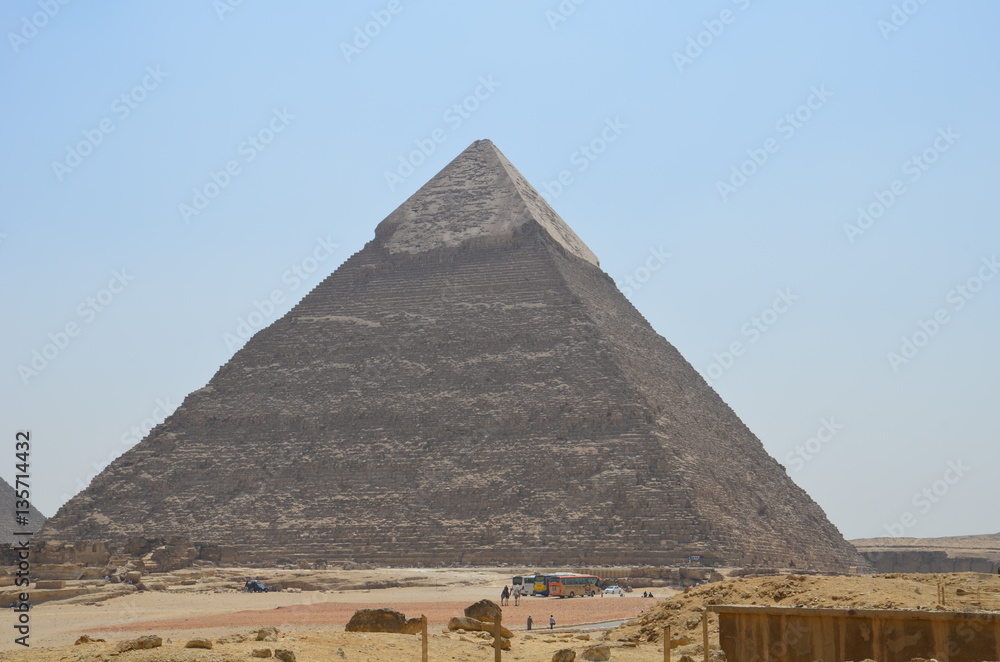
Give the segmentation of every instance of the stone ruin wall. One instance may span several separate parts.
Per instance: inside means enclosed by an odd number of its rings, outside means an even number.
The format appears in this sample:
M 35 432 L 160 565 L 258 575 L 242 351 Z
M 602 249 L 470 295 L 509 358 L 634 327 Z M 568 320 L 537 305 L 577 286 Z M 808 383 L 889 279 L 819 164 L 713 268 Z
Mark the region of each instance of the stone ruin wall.
M 104 541 L 65 542 L 61 541 L 39 541 L 32 546 L 32 576 L 36 578 L 63 579 L 97 578 L 114 568 L 127 565 L 143 572 L 169 572 L 202 563 L 224 566 L 238 565 L 242 560 L 236 547 L 197 542 L 193 543 L 184 537 L 174 536 L 169 538 L 131 538 L 123 545 L 116 546 Z M 0 566 L 13 566 L 17 565 L 17 550 L 11 544 L 0 544 Z

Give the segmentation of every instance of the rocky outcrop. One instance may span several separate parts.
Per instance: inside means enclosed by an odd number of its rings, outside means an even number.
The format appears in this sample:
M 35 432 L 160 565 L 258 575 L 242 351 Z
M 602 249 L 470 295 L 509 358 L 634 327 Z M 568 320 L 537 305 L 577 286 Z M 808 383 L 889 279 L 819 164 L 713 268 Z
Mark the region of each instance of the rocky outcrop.
M 605 662 L 611 659 L 611 648 L 606 644 L 599 644 L 586 648 L 581 654 L 581 658 L 590 662 Z
M 119 643 L 115 650 L 116 653 L 120 653 L 132 651 L 156 648 L 162 646 L 162 638 L 155 635 L 146 635 L 135 639 L 126 641 Z
M 278 320 L 258 333 L 144 440 L 118 458 L 45 524 L 39 539 L 124 541 L 136 535 L 178 536 L 239 547 L 248 560 L 307 562 L 330 558 L 399 564 L 508 562 L 522 566 L 626 564 L 671 565 L 697 554 L 703 563 L 845 570 L 862 563 L 850 545 L 713 389 L 625 298 L 585 244 L 489 141 L 477 141 L 376 227 L 375 237 Z
M 380 608 L 376 609 L 363 609 L 356 611 L 346 626 L 344 631 L 351 632 L 369 632 L 402 633 L 407 622 L 405 615 L 398 611 L 388 608 Z
M 271 626 L 271 627 L 262 628 L 256 632 L 255 639 L 257 641 L 276 642 L 281 634 L 276 627 Z
M 489 621 L 485 622 L 478 619 L 467 617 L 454 617 L 449 620 L 447 627 L 450 631 L 463 630 L 473 632 L 486 632 L 495 637 L 496 631 L 495 621 Z M 500 628 L 501 637 L 510 638 L 514 636 L 512 632 L 507 628 L 501 625 Z
M 414 634 L 412 635 L 422 634 L 424 625 L 424 622 L 422 618 L 408 618 L 404 624 L 401 631 L 402 634 Z
M 502 608 L 491 600 L 485 599 L 477 602 L 464 609 L 464 613 L 466 617 L 480 621 L 485 622 L 493 623 L 502 618 Z
M 928 551 L 903 550 L 899 551 L 863 551 L 862 555 L 878 573 L 936 573 L 975 572 L 992 574 L 997 572 L 998 563 L 990 559 L 971 557 L 951 557 L 944 551 Z
M 482 621 L 473 618 L 467 617 L 452 617 L 447 624 L 447 628 L 452 631 L 458 630 L 477 631 L 482 631 L 483 627 Z

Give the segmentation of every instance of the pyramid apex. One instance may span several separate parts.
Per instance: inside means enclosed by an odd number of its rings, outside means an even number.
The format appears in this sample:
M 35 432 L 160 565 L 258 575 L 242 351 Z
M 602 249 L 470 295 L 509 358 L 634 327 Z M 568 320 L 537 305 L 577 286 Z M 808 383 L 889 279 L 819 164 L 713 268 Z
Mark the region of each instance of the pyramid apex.
M 535 224 L 570 253 L 598 267 L 596 256 L 496 146 L 490 139 L 480 139 L 472 143 L 376 227 L 376 238 L 391 252 L 419 253 L 440 248 L 456 247 L 474 239 L 513 237 L 516 231 L 528 224 Z

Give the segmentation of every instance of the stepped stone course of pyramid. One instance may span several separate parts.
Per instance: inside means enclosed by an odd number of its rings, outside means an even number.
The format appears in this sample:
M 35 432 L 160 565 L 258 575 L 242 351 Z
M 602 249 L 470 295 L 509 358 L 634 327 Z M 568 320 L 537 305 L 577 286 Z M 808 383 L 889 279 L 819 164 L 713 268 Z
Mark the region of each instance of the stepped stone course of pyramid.
M 130 536 L 186 535 L 194 540 L 238 546 L 248 558 L 348 559 L 398 564 L 504 562 L 528 567 L 565 564 L 671 564 L 696 554 L 711 562 L 839 570 L 863 563 L 823 512 L 766 452 L 760 442 L 670 343 L 657 334 L 599 267 L 597 258 L 490 141 L 475 142 L 381 223 L 370 241 L 277 322 L 257 333 L 203 388 L 190 394 L 172 416 L 112 464 L 50 519 L 42 534 L 46 539 L 123 541 Z

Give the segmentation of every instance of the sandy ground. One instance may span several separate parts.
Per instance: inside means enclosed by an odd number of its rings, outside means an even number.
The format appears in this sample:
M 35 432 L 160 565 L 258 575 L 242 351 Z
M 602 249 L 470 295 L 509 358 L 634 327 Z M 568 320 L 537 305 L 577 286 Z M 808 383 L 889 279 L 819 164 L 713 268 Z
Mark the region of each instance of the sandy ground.
M 509 571 L 467 571 L 441 570 L 424 585 L 383 588 L 246 594 L 217 583 L 211 591 L 189 589 L 144 592 L 91 604 L 59 602 L 41 604 L 31 610 L 31 650 L 14 645 L 11 625 L 2 627 L 8 633 L 0 643 L 0 660 L 15 662 L 41 660 L 167 662 L 249 660 L 253 649 L 292 650 L 298 662 L 326 661 L 420 660 L 419 636 L 344 632 L 344 625 L 357 608 L 392 607 L 411 617 L 429 616 L 429 659 L 468 662 L 493 659 L 488 636 L 480 633 L 449 633 L 444 625 L 451 616 L 461 615 L 464 607 L 485 597 L 497 601 L 500 588 L 510 577 Z M 732 579 L 679 592 L 656 588 L 657 599 L 641 598 L 641 591 L 626 596 L 565 599 L 532 597 L 504 609 L 504 624 L 515 633 L 504 659 L 548 661 L 560 648 L 572 648 L 579 654 L 596 642 L 611 646 L 613 661 L 630 662 L 663 660 L 662 628 L 669 623 L 675 640 L 674 661 L 684 654 L 701 661 L 700 624 L 702 611 L 708 604 L 754 604 L 780 606 L 864 607 L 897 609 L 1000 610 L 1000 576 L 968 573 L 940 575 L 814 576 L 791 575 Z M 165 643 L 157 649 L 114 654 L 117 643 L 148 634 L 160 635 Z M 282 634 L 276 642 L 257 642 L 253 634 L 263 626 L 276 626 Z M 213 640 L 213 650 L 188 649 L 183 646 L 193 637 Z M 108 641 L 73 646 L 73 642 L 82 634 Z M 549 614 L 555 615 L 557 627 L 553 632 L 546 629 Z M 531 613 L 536 628 L 528 634 L 524 621 Z M 717 646 L 717 622 L 711 617 L 711 638 Z M 938 585 L 945 590 L 945 604 L 938 603 Z
M 293 649 L 298 660 L 327 659 L 340 648 L 350 660 L 405 658 L 419 659 L 419 637 L 403 635 L 344 633 L 344 626 L 358 608 L 392 607 L 411 617 L 428 616 L 436 659 L 491 659 L 492 652 L 478 635 L 447 633 L 446 622 L 483 597 L 499 602 L 499 592 L 511 576 L 508 571 L 441 571 L 429 581 L 447 584 L 376 589 L 285 592 L 254 594 L 239 592 L 147 591 L 91 604 L 48 602 L 31 609 L 30 652 L 15 644 L 11 635 L 0 641 L 0 660 L 107 660 L 116 643 L 152 633 L 162 637 L 165 646 L 149 651 L 135 651 L 123 654 L 121 660 L 202 660 L 247 659 L 251 649 L 265 647 Z M 581 651 L 588 643 L 582 636 L 596 640 L 605 629 L 576 630 L 576 625 L 620 621 L 632 618 L 656 605 L 657 599 L 641 598 L 641 591 L 621 597 L 614 596 L 570 599 L 529 597 L 504 609 L 504 625 L 516 633 L 508 659 L 548 659 L 572 637 Z M 263 626 L 277 626 L 284 636 L 276 643 L 225 641 L 245 636 Z M 191 638 L 208 638 L 218 643 L 212 651 L 182 648 Z M 74 642 L 83 634 L 109 642 L 74 646 Z M 546 630 L 550 613 L 556 618 L 557 628 L 551 633 Z M 527 615 L 534 618 L 534 633 L 525 632 Z M 661 598 L 675 592 L 664 589 L 657 590 Z
M 298 629 L 291 632 L 283 632 L 277 642 L 250 641 L 218 644 L 211 650 L 185 649 L 183 641 L 166 642 L 157 649 L 133 651 L 114 656 L 114 644 L 99 643 L 60 648 L 34 649 L 30 652 L 0 652 L 0 659 L 16 662 L 31 662 L 35 660 L 68 660 L 83 662 L 118 660 L 122 662 L 195 662 L 249 661 L 255 659 L 249 654 L 256 649 L 287 650 L 294 652 L 296 662 L 324 661 L 373 662 L 390 662 L 417 661 L 421 659 L 421 641 L 419 636 L 364 633 L 350 633 L 309 629 Z M 599 641 L 577 639 L 595 635 L 565 633 L 561 635 L 530 635 L 513 638 L 511 650 L 503 653 L 504 660 L 549 662 L 556 651 L 566 648 L 575 650 L 579 661 L 583 650 Z M 428 652 L 430 661 L 486 662 L 494 659 L 494 651 L 486 641 L 475 636 L 434 633 L 429 636 Z M 611 643 L 613 662 L 658 662 L 663 659 L 662 649 L 648 644 L 630 647 L 619 643 Z

